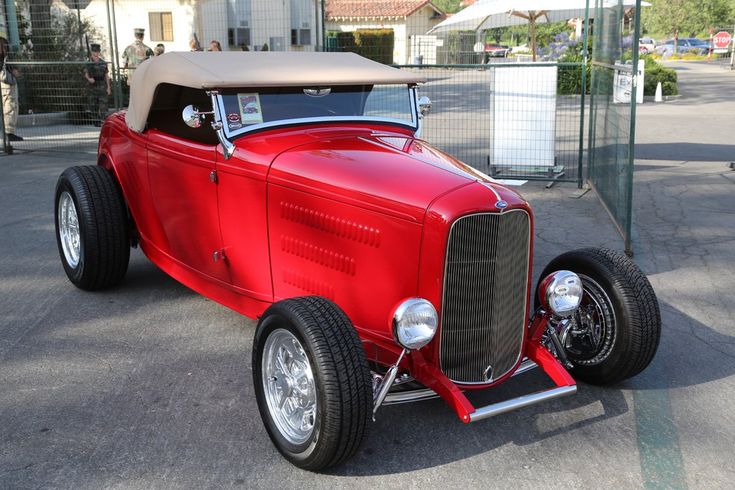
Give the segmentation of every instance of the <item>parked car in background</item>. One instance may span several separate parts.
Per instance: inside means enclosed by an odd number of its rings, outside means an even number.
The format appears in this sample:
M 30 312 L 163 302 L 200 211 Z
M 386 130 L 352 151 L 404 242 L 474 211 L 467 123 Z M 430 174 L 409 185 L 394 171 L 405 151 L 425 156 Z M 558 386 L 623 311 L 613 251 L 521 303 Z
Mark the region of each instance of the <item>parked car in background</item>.
M 484 62 L 487 63 L 489 58 L 496 57 L 506 58 L 511 51 L 511 49 L 509 46 L 492 43 L 486 43 L 484 49 L 485 56 L 484 58 Z
M 678 54 L 694 53 L 695 54 L 707 54 L 710 48 L 710 44 L 708 40 L 702 40 L 695 38 L 679 38 L 677 47 L 676 49 Z M 669 56 L 674 53 L 675 45 L 675 39 L 670 39 L 655 47 L 655 52 L 663 56 Z
M 431 102 L 419 93 L 423 75 L 377 63 L 352 53 L 230 52 L 172 52 L 153 58 L 134 71 L 128 111 L 110 115 L 101 129 L 97 165 L 69 167 L 59 177 L 55 197 L 56 236 L 61 262 L 70 281 L 83 290 L 98 290 L 122 283 L 133 245 L 167 274 L 205 296 L 258 321 L 252 348 L 252 390 L 268 435 L 285 458 L 303 469 L 319 470 L 344 462 L 357 452 L 380 406 L 441 397 L 465 424 L 577 392 L 576 379 L 601 385 L 615 383 L 640 373 L 653 359 L 660 337 L 660 312 L 654 291 L 642 271 L 626 256 L 608 249 L 589 248 L 563 253 L 546 266 L 533 285 L 534 213 L 519 193 L 418 138 Z M 476 407 L 465 392 L 490 388 L 536 366 L 551 379 L 546 389 Z M 413 423 L 415 431 L 428 429 L 397 416 L 385 425 Z
M 655 40 L 649 37 L 642 37 L 639 41 L 639 52 L 642 54 L 646 54 L 654 52 L 655 46 Z

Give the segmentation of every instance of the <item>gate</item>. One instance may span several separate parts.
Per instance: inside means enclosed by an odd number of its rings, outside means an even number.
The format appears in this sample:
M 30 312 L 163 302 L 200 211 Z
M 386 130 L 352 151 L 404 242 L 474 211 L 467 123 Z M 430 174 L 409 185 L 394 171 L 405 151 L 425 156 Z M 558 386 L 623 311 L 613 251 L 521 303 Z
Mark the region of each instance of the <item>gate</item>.
M 590 0 L 590 8 L 595 8 L 595 15 L 591 70 L 588 170 L 588 181 L 610 215 L 624 240 L 626 253 L 632 256 L 632 215 L 636 97 L 638 86 L 638 42 L 640 27 L 640 0 L 637 0 L 635 10 L 625 8 L 620 0 Z

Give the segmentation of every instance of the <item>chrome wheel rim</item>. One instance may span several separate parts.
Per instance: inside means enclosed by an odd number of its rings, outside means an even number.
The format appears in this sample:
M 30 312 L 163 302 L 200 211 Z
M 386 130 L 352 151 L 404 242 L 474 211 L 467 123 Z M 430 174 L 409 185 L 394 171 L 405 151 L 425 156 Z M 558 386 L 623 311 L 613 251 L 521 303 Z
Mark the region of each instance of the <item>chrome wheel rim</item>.
M 590 366 L 598 364 L 605 360 L 611 353 L 616 339 L 617 324 L 613 305 L 608 295 L 598 283 L 587 276 L 579 274 L 583 285 L 583 295 L 581 304 L 574 316 L 568 332 L 564 332 L 563 344 L 567 355 L 576 365 Z
M 67 263 L 70 267 L 75 268 L 79 263 L 81 252 L 81 243 L 78 216 L 73 199 L 69 193 L 65 191 L 60 194 L 58 210 L 58 221 L 60 240 L 64 256 Z
M 268 337 L 265 343 L 262 361 L 262 380 L 269 413 L 279 432 L 290 443 L 296 445 L 302 444 L 309 440 L 313 432 L 318 408 L 315 383 L 312 369 L 308 358 L 300 342 L 291 332 L 280 328 L 273 331 Z

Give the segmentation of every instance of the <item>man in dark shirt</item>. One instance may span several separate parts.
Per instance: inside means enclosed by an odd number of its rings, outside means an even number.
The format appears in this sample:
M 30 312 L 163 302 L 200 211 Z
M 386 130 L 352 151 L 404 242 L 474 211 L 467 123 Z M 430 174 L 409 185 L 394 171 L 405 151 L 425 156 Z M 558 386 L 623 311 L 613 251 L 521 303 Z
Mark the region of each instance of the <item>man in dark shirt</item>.
M 88 106 L 87 110 L 95 126 L 100 126 L 107 114 L 108 108 L 108 97 L 111 93 L 110 78 L 107 63 L 100 58 L 100 44 L 91 44 L 90 49 L 90 61 L 85 65 L 84 72 L 84 76 L 88 83 Z

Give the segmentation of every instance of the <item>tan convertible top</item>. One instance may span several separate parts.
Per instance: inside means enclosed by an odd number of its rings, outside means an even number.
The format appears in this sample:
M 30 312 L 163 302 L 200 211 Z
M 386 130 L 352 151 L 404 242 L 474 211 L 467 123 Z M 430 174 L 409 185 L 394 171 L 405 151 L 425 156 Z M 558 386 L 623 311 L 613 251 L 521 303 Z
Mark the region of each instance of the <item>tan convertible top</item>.
M 144 62 L 134 72 L 131 85 L 130 101 L 126 119 L 127 126 L 137 132 L 143 132 L 156 88 L 159 84 L 166 83 L 199 89 L 250 87 L 317 86 L 375 84 L 395 84 L 422 83 L 426 80 L 417 74 L 393 68 L 367 59 L 352 53 L 288 52 L 170 52 Z

